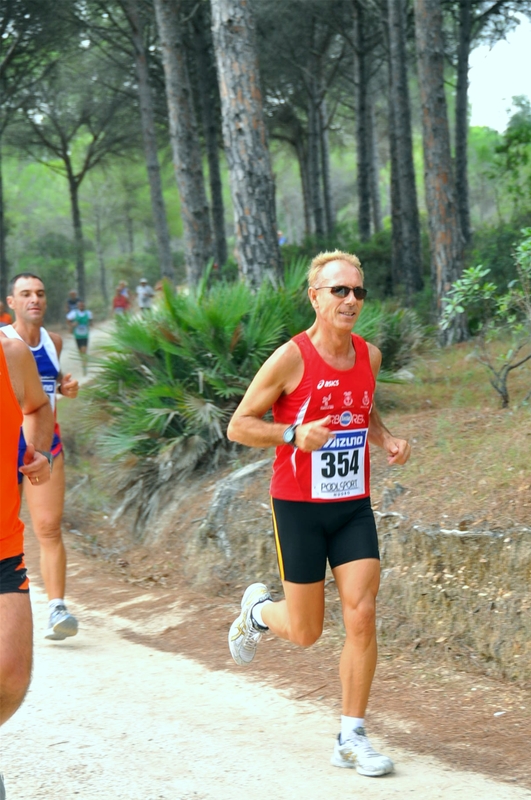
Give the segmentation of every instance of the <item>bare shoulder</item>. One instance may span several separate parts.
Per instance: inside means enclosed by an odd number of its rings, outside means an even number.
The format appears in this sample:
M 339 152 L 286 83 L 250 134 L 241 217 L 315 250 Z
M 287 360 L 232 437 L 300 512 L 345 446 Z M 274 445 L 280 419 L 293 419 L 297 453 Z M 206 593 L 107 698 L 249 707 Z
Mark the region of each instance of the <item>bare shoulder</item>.
M 22 340 L 16 339 L 12 339 L 0 334 L 0 346 L 2 346 L 5 357 L 10 380 L 17 399 L 20 405 L 23 405 L 24 392 L 24 388 L 26 377 L 32 370 L 36 372 L 35 362 L 32 354 L 28 347 Z
M 282 387 L 282 391 L 289 393 L 298 385 L 302 376 L 303 366 L 302 354 L 296 344 L 290 340 L 276 350 L 266 361 L 260 371 L 270 376 L 274 376 L 276 384 Z
M 58 355 L 60 355 L 62 351 L 63 342 L 62 337 L 58 334 L 54 332 L 48 331 L 49 336 L 54 344 L 57 351 Z
M 9 371 L 16 366 L 25 364 L 29 359 L 33 358 L 31 352 L 26 344 L 22 340 L 9 338 L 2 334 L 0 334 L 0 342 L 3 348 Z

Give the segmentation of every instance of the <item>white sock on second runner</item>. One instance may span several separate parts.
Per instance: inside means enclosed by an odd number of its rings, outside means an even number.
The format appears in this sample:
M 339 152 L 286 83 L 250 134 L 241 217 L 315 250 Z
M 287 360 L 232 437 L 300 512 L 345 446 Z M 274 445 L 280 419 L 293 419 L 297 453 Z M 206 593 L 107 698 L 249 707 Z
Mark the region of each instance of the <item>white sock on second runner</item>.
M 363 718 L 357 718 L 349 716 L 341 715 L 341 742 L 343 743 L 357 728 L 361 727 L 363 728 L 365 723 Z
M 49 601 L 48 606 L 50 610 L 51 611 L 52 611 L 58 606 L 65 605 L 65 600 L 60 598 L 56 598 Z
M 268 629 L 267 624 L 263 620 L 262 615 L 262 611 L 266 604 L 272 603 L 272 600 L 263 600 L 265 601 L 255 604 L 251 610 L 251 618 L 253 622 L 257 625 L 262 628 Z

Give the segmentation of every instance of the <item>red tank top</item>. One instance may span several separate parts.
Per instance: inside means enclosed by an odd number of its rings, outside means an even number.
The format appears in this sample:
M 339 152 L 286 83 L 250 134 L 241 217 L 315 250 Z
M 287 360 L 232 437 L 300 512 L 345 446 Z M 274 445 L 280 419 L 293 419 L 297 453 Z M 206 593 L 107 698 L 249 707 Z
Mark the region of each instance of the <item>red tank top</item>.
M 297 388 L 289 394 L 281 396 L 273 406 L 274 421 L 287 425 L 300 424 L 331 415 L 330 428 L 336 435 L 319 450 L 308 454 L 290 445 L 277 446 L 271 485 L 271 497 L 294 501 L 321 502 L 359 499 L 370 495 L 370 465 L 368 441 L 369 417 L 373 402 L 375 383 L 366 342 L 359 336 L 351 334 L 356 356 L 354 367 L 348 370 L 336 370 L 321 357 L 305 331 L 291 339 L 300 349 L 304 364 L 303 376 Z
M 3 348 L 0 342 L 0 415 L 2 434 L 2 451 L 0 461 L 0 560 L 20 555 L 22 551 L 22 534 L 24 529 L 23 522 L 19 519 L 20 499 L 17 478 L 17 464 L 20 427 L 23 421 L 23 415 L 15 396 L 9 375 Z

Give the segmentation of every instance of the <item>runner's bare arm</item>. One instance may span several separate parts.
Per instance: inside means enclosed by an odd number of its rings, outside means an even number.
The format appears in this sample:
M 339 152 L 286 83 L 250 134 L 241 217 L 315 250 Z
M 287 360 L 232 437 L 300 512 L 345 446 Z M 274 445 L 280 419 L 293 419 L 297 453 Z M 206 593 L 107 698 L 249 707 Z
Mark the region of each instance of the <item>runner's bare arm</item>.
M 405 464 L 409 457 L 411 452 L 410 444 L 406 440 L 395 437 L 391 434 L 382 421 L 378 411 L 374 402 L 373 403 L 369 422 L 368 437 L 370 443 L 380 447 L 387 452 L 389 464 Z M 368 343 L 371 367 L 376 380 L 381 366 L 382 358 L 381 351 L 374 345 Z
M 58 377 L 57 391 L 62 395 L 73 399 L 77 396 L 79 389 L 79 384 L 77 380 L 72 377 L 71 372 L 64 375 L 61 372 Z M 49 332 L 50 337 L 55 345 L 58 357 L 60 359 L 63 345 L 62 337 L 54 332 Z
M 24 435 L 28 444 L 24 461 L 24 465 L 20 470 L 34 482 L 43 483 L 50 478 L 50 466 L 47 457 L 37 450 L 49 451 L 53 435 L 54 419 L 48 398 L 42 387 L 34 358 L 26 345 L 18 340 L 9 340 L 1 337 L 10 377 L 14 392 L 24 415 L 23 425 Z
M 286 424 L 266 421 L 263 418 L 280 396 L 294 390 L 302 378 L 304 368 L 300 351 L 294 343 L 288 342 L 272 354 L 259 370 L 234 414 L 228 426 L 227 435 L 229 439 L 253 447 L 269 447 L 283 444 L 283 434 L 286 429 Z M 295 444 L 301 449 L 308 451 L 318 449 L 333 435 L 327 426 L 331 419 L 328 417 L 298 426 L 296 430 Z

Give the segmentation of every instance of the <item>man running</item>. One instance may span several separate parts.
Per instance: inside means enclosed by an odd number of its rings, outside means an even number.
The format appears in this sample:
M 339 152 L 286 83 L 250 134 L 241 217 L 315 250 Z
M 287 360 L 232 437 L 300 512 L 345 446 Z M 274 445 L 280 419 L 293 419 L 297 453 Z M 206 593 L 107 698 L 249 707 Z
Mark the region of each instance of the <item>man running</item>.
M 155 295 L 153 288 L 149 285 L 146 279 L 142 278 L 136 288 L 136 291 L 138 306 L 142 314 L 149 310 L 152 306 L 153 299 Z
M 5 338 L 0 331 L 0 418 L 2 422 L 2 449 L 0 471 L 0 723 L 4 723 L 20 707 L 30 681 L 32 657 L 32 622 L 28 582 L 24 561 L 23 524 L 19 518 L 20 500 L 17 478 L 17 467 L 20 427 L 22 423 L 28 444 L 21 469 L 29 483 L 39 492 L 50 478 L 51 456 L 48 451 L 53 435 L 54 420 L 48 398 L 42 387 L 34 360 L 26 345 L 19 341 Z
M 346 637 L 339 668 L 342 687 L 341 730 L 333 751 L 332 765 L 356 769 L 361 775 L 381 776 L 394 770 L 390 758 L 375 752 L 366 734 L 364 719 L 377 658 L 375 608 L 380 576 L 379 548 L 369 489 L 369 442 L 386 450 L 389 464 L 404 464 L 410 456 L 409 442 L 392 436 L 378 416 L 373 397 L 382 355 L 378 349 L 352 333 L 367 293 L 363 286 L 363 272 L 357 256 L 337 251 L 319 254 L 313 261 L 308 272 L 308 296 L 317 316 L 312 326 L 275 351 L 259 370 L 228 425 L 228 438 L 253 447 L 277 447 L 271 486 L 274 531 L 284 599 L 274 603 L 266 587 L 258 582 L 248 587 L 243 596 L 240 614 L 229 630 L 229 647 L 236 664 L 249 665 L 265 630 L 301 646 L 310 646 L 321 636 L 324 618 L 324 582 L 327 559 L 331 567 L 341 600 Z M 263 420 L 268 410 L 272 409 L 274 422 Z
M 76 307 L 69 312 L 66 316 L 69 325 L 70 331 L 73 335 L 81 357 L 83 374 L 87 375 L 87 354 L 89 334 L 89 330 L 92 324 L 92 312 L 86 308 L 84 301 L 78 299 Z
M 34 530 L 39 542 L 41 571 L 49 602 L 50 618 L 45 637 L 54 640 L 62 640 L 77 633 L 78 623 L 74 616 L 68 612 L 65 602 L 66 572 L 66 554 L 61 531 L 65 485 L 63 448 L 58 424 L 56 423 L 51 449 L 54 462 L 50 485 L 46 494 L 40 493 L 28 480 L 24 480 L 24 490 Z M 62 339 L 58 334 L 46 331 L 42 324 L 46 308 L 46 296 L 43 281 L 33 273 L 20 273 L 10 281 L 10 293 L 7 299 L 9 307 L 15 312 L 15 323 L 1 329 L 9 338 L 18 338 L 25 342 L 33 353 L 42 384 L 55 414 L 56 392 L 66 397 L 75 398 L 78 393 L 78 381 L 72 378 L 71 374 L 61 375 L 59 361 L 62 348 Z M 26 445 L 22 434 L 19 460 L 23 457 Z

